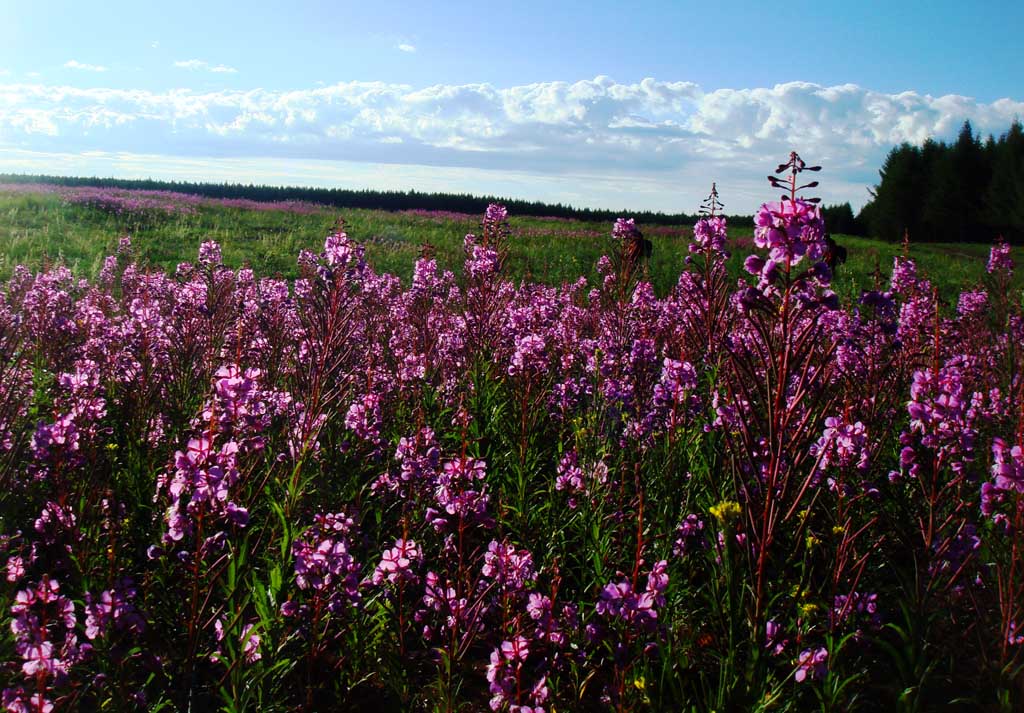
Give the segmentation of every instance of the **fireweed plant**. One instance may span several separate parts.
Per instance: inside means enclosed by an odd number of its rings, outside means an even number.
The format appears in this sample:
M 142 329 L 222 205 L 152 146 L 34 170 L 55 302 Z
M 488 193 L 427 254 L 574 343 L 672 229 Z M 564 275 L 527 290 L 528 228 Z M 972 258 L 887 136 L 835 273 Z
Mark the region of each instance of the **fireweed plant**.
M 595 285 L 581 279 L 557 288 L 508 280 L 504 264 L 516 245 L 503 206 L 489 207 L 478 233 L 466 236 L 462 274 L 442 271 L 426 247 L 408 284 L 374 271 L 341 223 L 318 253 L 302 252 L 294 283 L 227 268 L 214 241 L 170 275 L 137 263 L 127 237 L 93 283 L 77 279 L 63 266 L 36 273 L 20 267 L 0 289 L 0 545 L 5 572 L 2 703 L 9 711 L 116 710 L 431 710 L 444 711 L 689 710 L 1019 710 L 1024 704 L 1024 324 L 1020 295 L 1010 293 L 1011 248 L 994 245 L 986 282 L 946 305 L 907 253 L 893 265 L 891 280 L 845 305 L 831 291 L 822 216 L 803 177 L 810 168 L 794 152 L 769 180 L 785 194 L 759 210 L 748 277 L 735 284 L 726 274 L 727 223 L 714 185 L 694 230 L 686 268 L 667 297 L 656 298 L 645 271 L 658 255 L 629 218 L 617 221 Z

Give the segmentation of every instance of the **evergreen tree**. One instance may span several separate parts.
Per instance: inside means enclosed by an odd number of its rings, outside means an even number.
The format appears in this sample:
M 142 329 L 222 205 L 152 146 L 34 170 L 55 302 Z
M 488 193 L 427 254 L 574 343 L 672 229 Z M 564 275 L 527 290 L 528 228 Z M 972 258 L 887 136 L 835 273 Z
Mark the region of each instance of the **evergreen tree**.
M 996 233 L 1002 235 L 1008 240 L 1016 242 L 1024 241 L 1024 128 L 1020 121 L 1015 121 L 1010 128 L 997 142 L 993 150 L 991 179 L 984 199 L 984 220 Z
M 891 149 L 880 172 L 880 181 L 871 192 L 872 199 L 861 211 L 858 218 L 870 234 L 889 240 L 899 240 L 906 229 L 915 240 L 947 242 L 990 241 L 999 234 L 1014 242 L 1024 241 L 1024 128 L 1018 120 L 998 140 L 991 136 L 985 141 L 975 134 L 969 121 L 965 121 L 954 143 L 950 144 L 929 139 L 919 148 L 906 143 Z

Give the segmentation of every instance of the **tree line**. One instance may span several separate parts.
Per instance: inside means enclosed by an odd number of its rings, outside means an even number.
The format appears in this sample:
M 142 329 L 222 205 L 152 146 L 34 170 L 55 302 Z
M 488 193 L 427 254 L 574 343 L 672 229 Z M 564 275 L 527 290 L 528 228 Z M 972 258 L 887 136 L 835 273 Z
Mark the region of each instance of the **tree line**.
M 503 203 L 513 216 L 547 216 L 589 221 L 611 222 L 624 215 L 623 211 L 582 208 L 556 203 L 456 193 L 432 193 L 413 190 L 405 191 L 355 190 L 351 189 L 176 181 L 13 174 L 0 174 L 0 183 L 42 183 L 73 187 L 90 186 L 123 189 L 174 191 L 218 199 L 247 199 L 266 202 L 296 200 L 343 208 L 355 208 L 393 211 L 413 209 L 447 211 L 481 215 L 490 203 Z M 696 221 L 696 216 L 691 214 L 644 211 L 630 211 L 629 215 L 642 225 L 685 225 Z M 752 215 L 729 217 L 730 224 L 750 227 L 753 223 Z
M 880 181 L 871 192 L 872 198 L 857 216 L 871 234 L 889 240 L 898 240 L 907 232 L 911 239 L 932 242 L 988 242 L 1000 235 L 1010 242 L 1024 243 L 1024 127 L 1018 119 L 998 139 L 990 135 L 986 140 L 975 134 L 969 121 L 965 121 L 955 141 L 950 143 L 929 139 L 920 146 L 903 143 L 890 151 L 880 171 Z

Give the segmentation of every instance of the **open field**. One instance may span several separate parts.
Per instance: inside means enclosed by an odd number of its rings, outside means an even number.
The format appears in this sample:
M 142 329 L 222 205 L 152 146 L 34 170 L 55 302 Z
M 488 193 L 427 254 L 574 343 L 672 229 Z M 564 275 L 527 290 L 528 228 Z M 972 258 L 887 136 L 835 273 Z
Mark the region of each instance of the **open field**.
M 302 204 L 299 210 L 276 209 L 258 210 L 210 201 L 176 213 L 150 209 L 127 215 L 108 212 L 93 205 L 70 204 L 55 193 L 34 193 L 24 187 L 0 186 L 0 278 L 7 276 L 16 263 L 36 267 L 57 260 L 83 276 L 96 276 L 106 255 L 114 253 L 120 236 L 131 235 L 138 259 L 162 270 L 173 270 L 178 263 L 193 259 L 199 241 L 214 240 L 222 245 L 225 263 L 231 267 L 251 266 L 258 275 L 296 276 L 296 256 L 301 249 L 317 249 L 340 217 L 353 239 L 365 243 L 369 262 L 379 271 L 393 273 L 408 282 L 414 261 L 424 243 L 432 245 L 440 266 L 461 275 L 464 256 L 462 243 L 465 233 L 479 232 L 480 216 L 426 211 L 389 212 L 357 209 L 337 210 Z M 585 275 L 593 284 L 597 259 L 608 252 L 611 224 L 512 216 L 508 264 L 510 277 L 557 285 Z M 953 299 L 960 290 L 982 281 L 989 246 L 980 244 L 939 244 L 914 242 L 909 253 L 947 301 Z M 833 289 L 849 298 L 875 286 L 875 270 L 887 277 L 895 256 L 902 254 L 902 245 L 850 236 L 836 236 L 849 252 L 848 264 L 839 270 Z M 640 227 L 655 246 L 648 274 L 657 294 L 666 295 L 685 265 L 692 225 L 679 226 Z M 731 277 L 742 275 L 742 261 L 750 248 L 753 229 L 732 228 L 730 232 L 731 259 L 726 264 Z M 1014 288 L 1024 287 L 1024 274 L 1014 277 Z

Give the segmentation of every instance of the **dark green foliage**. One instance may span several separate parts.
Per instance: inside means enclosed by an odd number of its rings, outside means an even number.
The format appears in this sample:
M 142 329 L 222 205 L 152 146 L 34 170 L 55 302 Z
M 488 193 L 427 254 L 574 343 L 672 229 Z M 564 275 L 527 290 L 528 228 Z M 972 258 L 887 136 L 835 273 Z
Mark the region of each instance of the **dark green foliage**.
M 842 204 L 823 206 L 822 213 L 826 223 L 827 232 L 834 234 L 855 235 L 862 236 L 866 234 L 862 221 L 854 215 L 849 201 Z
M 880 171 L 881 182 L 872 190 L 873 200 L 863 207 L 858 217 L 870 234 L 892 241 L 898 240 L 907 232 L 913 240 L 932 242 L 989 242 L 1000 235 L 1010 242 L 1024 242 L 1024 128 L 1017 120 L 998 140 L 991 136 L 984 143 L 975 135 L 969 121 L 964 123 L 955 142 L 950 144 L 928 140 L 920 147 L 905 143 L 891 150 Z

